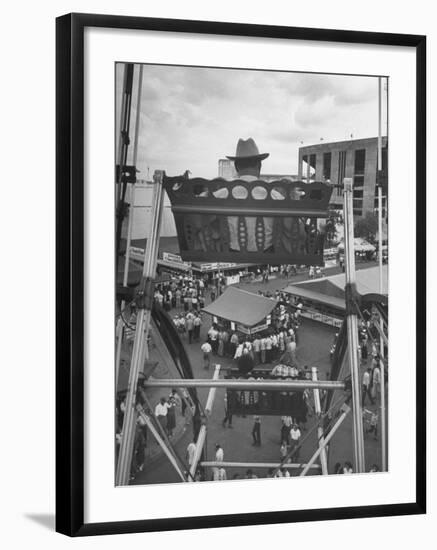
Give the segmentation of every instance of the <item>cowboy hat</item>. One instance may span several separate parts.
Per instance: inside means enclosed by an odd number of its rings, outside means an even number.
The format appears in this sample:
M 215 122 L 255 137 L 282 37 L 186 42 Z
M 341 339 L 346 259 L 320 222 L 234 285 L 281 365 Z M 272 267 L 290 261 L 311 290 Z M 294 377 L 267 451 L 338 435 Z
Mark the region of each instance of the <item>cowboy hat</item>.
M 226 156 L 230 160 L 247 159 L 249 158 L 262 160 L 266 159 L 269 155 L 269 153 L 260 154 L 257 146 L 254 140 L 251 138 L 244 140 L 240 138 L 237 143 L 236 152 L 235 156 Z

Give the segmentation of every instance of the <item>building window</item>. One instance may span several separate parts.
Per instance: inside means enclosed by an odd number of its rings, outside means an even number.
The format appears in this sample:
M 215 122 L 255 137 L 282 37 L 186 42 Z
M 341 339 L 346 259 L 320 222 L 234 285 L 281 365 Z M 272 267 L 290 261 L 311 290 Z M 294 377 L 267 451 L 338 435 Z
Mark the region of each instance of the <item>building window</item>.
M 311 154 L 309 158 L 310 170 L 310 176 L 312 179 L 315 175 L 316 171 L 316 154 Z
M 308 164 L 308 157 L 307 155 L 303 155 L 302 158 L 302 164 L 301 169 L 302 179 L 305 180 L 306 176 L 307 178 Z
M 308 155 L 302 155 L 302 180 L 309 182 L 314 179 L 316 168 L 316 154 L 312 154 Z
M 366 149 L 360 149 L 355 151 L 354 168 L 354 188 L 360 187 L 364 187 L 364 179 L 365 165 Z
M 323 177 L 324 181 L 330 181 L 331 177 L 331 162 L 332 154 L 333 153 L 329 152 L 323 154 Z
M 340 151 L 338 155 L 338 179 L 337 181 L 338 185 L 344 186 L 343 185 L 343 180 L 345 176 L 346 160 L 346 151 Z M 337 191 L 338 195 L 342 195 L 343 193 L 342 189 L 337 187 Z
M 354 175 L 364 175 L 365 171 L 365 165 L 366 151 L 365 149 L 361 149 L 355 151 Z

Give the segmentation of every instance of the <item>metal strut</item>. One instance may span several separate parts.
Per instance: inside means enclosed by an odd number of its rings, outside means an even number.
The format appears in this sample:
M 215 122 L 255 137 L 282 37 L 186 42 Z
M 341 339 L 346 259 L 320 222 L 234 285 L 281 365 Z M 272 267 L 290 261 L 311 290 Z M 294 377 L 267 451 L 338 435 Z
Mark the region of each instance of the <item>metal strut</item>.
M 126 406 L 123 423 L 119 456 L 116 473 L 116 485 L 127 485 L 129 481 L 130 465 L 131 465 L 137 412 L 135 407 L 139 373 L 142 365 L 143 355 L 143 348 L 146 343 L 151 319 L 151 309 L 146 308 L 151 304 L 146 299 L 139 302 L 134 342 L 131 361 L 126 399 Z M 163 172 L 155 172 L 154 179 L 155 183 L 152 207 L 151 229 L 147 241 L 145 252 L 143 270 L 143 279 L 154 277 L 156 270 L 160 230 L 163 213 L 163 202 L 164 196 L 162 182 Z
M 346 317 L 347 321 L 348 353 L 352 387 L 352 408 L 353 409 L 355 470 L 360 473 L 365 471 L 364 441 L 361 394 L 361 383 L 359 367 L 358 344 L 358 330 L 355 293 L 356 278 L 355 263 L 354 236 L 353 215 L 353 185 L 352 178 L 344 178 L 344 217 L 345 221 L 344 236 L 345 263 L 346 283 Z
M 229 388 L 235 390 L 249 390 L 270 391 L 298 390 L 303 391 L 306 389 L 314 390 L 315 389 L 340 390 L 346 389 L 346 384 L 342 381 L 335 381 L 283 380 L 260 380 L 238 379 L 214 379 L 210 380 L 206 379 L 156 379 L 152 380 L 146 380 L 143 385 L 145 388 L 160 387 L 166 388 L 168 387 L 197 388 L 201 387 L 206 388 Z

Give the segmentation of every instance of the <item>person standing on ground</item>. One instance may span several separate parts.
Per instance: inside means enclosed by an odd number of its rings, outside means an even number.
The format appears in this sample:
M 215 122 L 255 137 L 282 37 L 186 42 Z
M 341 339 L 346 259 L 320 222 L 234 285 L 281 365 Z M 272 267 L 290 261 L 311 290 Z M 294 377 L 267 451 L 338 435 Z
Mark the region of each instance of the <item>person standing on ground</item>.
M 182 293 L 180 288 L 177 288 L 175 292 L 176 304 L 176 308 L 180 308 L 182 304 Z
M 282 416 L 281 419 L 282 422 L 280 436 L 280 441 L 282 442 L 286 441 L 285 442 L 288 446 L 290 442 L 290 430 L 293 422 L 292 421 L 292 417 L 290 416 Z
M 288 344 L 287 342 L 286 350 L 289 354 L 291 361 L 293 365 L 296 364 L 296 344 L 294 334 L 292 337 L 291 335 L 291 340 Z
M 369 423 L 369 427 L 366 433 L 369 434 L 373 433 L 374 435 L 374 439 L 377 440 L 378 436 L 378 414 L 376 411 L 372 411 Z
M 288 448 L 287 443 L 286 441 L 282 441 L 280 448 L 280 459 L 281 463 L 284 462 L 287 456 L 288 452 Z
M 290 437 L 291 449 L 295 453 L 292 455 L 295 460 L 299 460 L 299 456 L 300 452 L 299 448 L 299 444 L 301 436 L 301 432 L 297 424 L 293 424 L 293 425 L 290 431 Z
M 252 345 L 253 347 L 253 352 L 255 361 L 255 365 L 258 365 L 260 362 L 260 339 L 256 336 L 254 340 Z
M 261 364 L 265 364 L 266 360 L 266 338 L 262 338 L 260 341 L 260 348 L 261 360 Z
M 210 365 L 210 359 L 212 351 L 212 347 L 210 343 L 207 341 L 201 346 L 201 350 L 203 353 L 203 359 L 204 369 L 209 369 Z
M 227 330 L 225 329 L 223 329 L 222 334 L 223 346 L 223 350 L 224 356 L 227 356 L 229 351 L 229 334 Z
M 218 342 L 217 353 L 219 357 L 223 357 L 224 355 L 224 339 L 223 335 L 224 333 L 223 329 L 219 331 L 218 338 Z
M 218 344 L 218 329 L 217 331 L 216 325 L 213 325 L 208 332 L 208 335 L 209 341 L 211 345 L 213 354 L 215 355 L 217 354 Z
M 164 431 L 166 431 L 167 427 L 167 417 L 169 406 L 164 397 L 160 398 L 160 402 L 156 405 L 154 413 L 156 418 L 160 424 Z
M 265 361 L 269 364 L 272 360 L 272 351 L 273 343 L 271 335 L 267 335 L 265 339 Z
M 193 343 L 194 327 L 194 316 L 189 314 L 186 319 L 186 328 L 188 335 L 188 343 L 191 344 Z
M 215 446 L 215 462 L 223 462 L 224 460 L 224 453 L 223 449 L 220 444 L 217 443 Z M 221 475 L 220 469 L 222 468 L 217 467 L 213 467 L 212 470 L 213 481 L 218 481 L 220 478 L 220 473 Z
M 256 446 L 261 446 L 261 421 L 260 416 L 256 415 L 254 417 L 254 424 L 252 430 L 253 445 Z
M 195 453 L 196 449 L 196 443 L 193 439 L 193 441 L 191 441 L 187 447 L 186 454 L 186 459 L 188 463 L 190 469 L 194 462 Z
M 239 338 L 237 332 L 233 332 L 230 339 L 229 350 L 229 356 L 233 358 L 235 357 L 236 350 L 238 345 L 239 345 Z
M 366 396 L 368 396 L 369 399 L 372 405 L 374 404 L 374 399 L 372 398 L 371 391 L 371 383 L 370 370 L 368 367 L 363 374 L 362 383 L 362 405 L 364 408 Z
M 175 429 L 176 425 L 176 400 L 172 397 L 168 400 L 167 425 L 166 423 L 167 435 L 171 438 L 173 435 L 173 430 Z
M 232 420 L 233 416 L 231 411 L 230 402 L 231 397 L 228 397 L 228 393 L 226 390 L 224 400 L 224 405 L 225 415 L 223 420 L 222 423 L 223 428 L 225 428 L 227 422 L 229 428 L 232 428 Z
M 199 341 L 200 337 L 200 328 L 202 323 L 200 315 L 197 313 L 193 321 L 194 327 L 194 339 L 197 343 Z
M 374 401 L 380 399 L 381 391 L 381 372 L 378 363 L 377 363 L 373 369 L 371 376 L 371 394 Z

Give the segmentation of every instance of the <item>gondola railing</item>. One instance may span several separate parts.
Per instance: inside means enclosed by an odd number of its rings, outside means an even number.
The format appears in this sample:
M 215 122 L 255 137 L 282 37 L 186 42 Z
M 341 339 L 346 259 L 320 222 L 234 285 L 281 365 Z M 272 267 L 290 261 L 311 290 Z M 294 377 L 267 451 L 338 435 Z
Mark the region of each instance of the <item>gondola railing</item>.
M 328 207 L 333 187 L 324 183 L 291 182 L 287 180 L 269 182 L 258 180 L 248 182 L 242 179 L 229 181 L 219 178 L 208 180 L 201 178 L 190 179 L 185 175 L 178 177 L 164 177 L 164 186 L 170 200 L 175 220 L 181 257 L 186 261 L 205 261 L 270 264 L 285 263 L 299 265 L 323 265 L 323 250 Z

